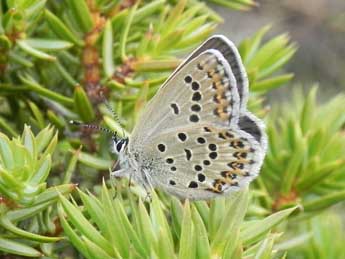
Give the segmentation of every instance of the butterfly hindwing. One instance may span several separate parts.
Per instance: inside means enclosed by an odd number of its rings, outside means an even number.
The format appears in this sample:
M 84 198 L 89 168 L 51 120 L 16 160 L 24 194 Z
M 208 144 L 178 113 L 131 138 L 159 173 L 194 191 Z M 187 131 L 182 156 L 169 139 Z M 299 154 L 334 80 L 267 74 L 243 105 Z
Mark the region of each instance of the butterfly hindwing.
M 264 153 L 258 141 L 251 135 L 235 127 L 231 129 L 221 128 L 208 124 L 204 124 L 199 126 L 192 126 L 188 128 L 180 128 L 173 131 L 168 131 L 157 136 L 153 139 L 151 144 L 145 152 L 155 154 L 156 159 L 161 161 L 152 166 L 151 174 L 155 185 L 163 187 L 169 192 L 181 197 L 204 199 L 216 196 L 236 190 L 245 185 L 257 176 L 260 167 L 262 162 Z
M 239 128 L 254 137 L 255 140 L 259 142 L 264 153 L 266 152 L 267 146 L 267 137 L 265 131 L 265 127 L 262 121 L 256 117 L 256 116 L 251 113 L 247 111 L 245 111 L 240 117 L 238 123 Z

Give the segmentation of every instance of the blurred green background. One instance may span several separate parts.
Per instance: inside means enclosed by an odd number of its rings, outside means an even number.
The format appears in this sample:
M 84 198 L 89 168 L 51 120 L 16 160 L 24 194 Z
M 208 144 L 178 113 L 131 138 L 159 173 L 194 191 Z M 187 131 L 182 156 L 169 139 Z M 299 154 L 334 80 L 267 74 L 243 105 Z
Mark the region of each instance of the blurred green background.
M 218 6 L 213 7 L 225 20 L 225 23 L 220 25 L 217 30 L 221 33 L 224 33 L 230 37 L 236 42 L 240 42 L 245 37 L 253 33 L 263 26 L 269 24 L 273 25 L 272 29 L 267 35 L 272 35 L 283 32 L 287 32 L 293 41 L 298 42 L 299 50 L 297 54 L 287 65 L 285 69 L 295 74 L 295 79 L 291 84 L 300 84 L 305 87 L 308 87 L 315 83 L 320 85 L 323 94 L 320 97 L 324 100 L 344 90 L 345 70 L 344 51 L 345 53 L 345 2 L 340 0 L 324 0 L 302 1 L 293 0 L 271 1 L 264 0 L 258 1 L 258 7 L 253 9 L 249 12 L 241 13 Z M 285 100 L 287 94 L 292 91 L 288 88 L 281 88 L 270 93 L 276 97 L 282 97 L 278 100 Z

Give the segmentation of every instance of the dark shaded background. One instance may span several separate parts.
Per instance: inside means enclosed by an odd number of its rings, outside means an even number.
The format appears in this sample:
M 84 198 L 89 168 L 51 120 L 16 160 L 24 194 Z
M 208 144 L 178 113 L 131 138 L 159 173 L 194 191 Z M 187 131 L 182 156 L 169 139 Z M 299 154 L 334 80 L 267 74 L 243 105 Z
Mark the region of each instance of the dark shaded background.
M 227 35 L 230 39 L 236 43 L 240 42 L 243 38 L 250 36 L 263 26 L 269 24 L 273 25 L 266 38 L 286 32 L 288 32 L 292 41 L 297 42 L 299 49 L 295 55 L 285 68 L 287 71 L 295 73 L 295 78 L 289 85 L 273 91 L 270 100 L 282 100 L 290 95 L 292 87 L 299 87 L 308 88 L 318 83 L 321 94 L 319 94 L 322 100 L 328 99 L 332 96 L 340 92 L 345 90 L 345 0 L 290 0 L 272 1 L 257 1 L 259 6 L 248 12 L 238 12 L 217 6 L 212 7 L 225 19 L 224 24 L 219 27 L 218 32 Z M 275 98 L 271 98 L 273 94 Z

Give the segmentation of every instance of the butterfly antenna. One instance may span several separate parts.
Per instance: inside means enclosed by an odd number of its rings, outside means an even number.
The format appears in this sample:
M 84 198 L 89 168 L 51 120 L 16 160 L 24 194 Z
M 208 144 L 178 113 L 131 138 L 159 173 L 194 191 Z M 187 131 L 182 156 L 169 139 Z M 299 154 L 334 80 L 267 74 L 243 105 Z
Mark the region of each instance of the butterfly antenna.
M 78 121 L 70 120 L 70 124 L 85 128 L 98 130 L 104 132 L 108 134 L 110 134 L 116 138 L 117 136 L 117 132 L 111 130 L 97 125 L 90 124 L 86 124 Z
M 122 132 L 124 135 L 124 131 L 123 126 L 119 117 L 112 107 L 111 106 L 107 99 L 105 97 L 103 93 L 103 91 L 101 91 L 100 94 L 103 100 L 103 102 L 107 108 L 111 113 L 116 122 L 119 124 L 123 132 Z

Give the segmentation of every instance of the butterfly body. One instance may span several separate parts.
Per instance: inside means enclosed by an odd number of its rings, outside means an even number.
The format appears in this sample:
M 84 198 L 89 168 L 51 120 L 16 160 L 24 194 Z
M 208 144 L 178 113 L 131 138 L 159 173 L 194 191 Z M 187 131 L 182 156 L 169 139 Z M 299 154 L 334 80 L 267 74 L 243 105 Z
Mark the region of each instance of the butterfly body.
M 187 58 L 164 83 L 157 93 L 146 106 L 128 142 L 119 149 L 115 145 L 115 151 L 119 150 L 119 161 L 121 170 L 112 172 L 113 176 L 124 176 L 132 178 L 148 190 L 153 187 L 157 187 L 181 198 L 198 199 L 207 199 L 226 194 L 244 187 L 258 175 L 266 150 L 266 137 L 263 124 L 260 120 L 246 110 L 248 87 L 247 77 L 239 55 L 235 46 L 223 36 L 213 36 Z

